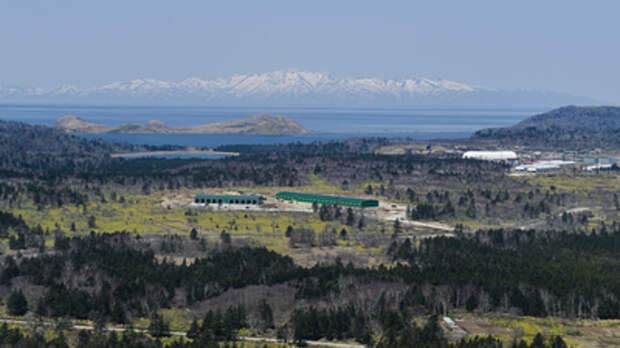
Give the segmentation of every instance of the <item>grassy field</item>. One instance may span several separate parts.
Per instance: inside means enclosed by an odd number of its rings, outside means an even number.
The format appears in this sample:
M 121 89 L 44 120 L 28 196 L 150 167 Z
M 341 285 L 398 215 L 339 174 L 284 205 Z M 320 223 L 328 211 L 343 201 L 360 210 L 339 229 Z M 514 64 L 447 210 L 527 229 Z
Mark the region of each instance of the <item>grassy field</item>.
M 533 176 L 522 177 L 519 179 L 524 180 L 533 186 L 545 190 L 554 188 L 559 191 L 581 195 L 587 195 L 594 192 L 612 192 L 620 190 L 620 177 L 613 175 L 594 175 L 580 176 L 558 175 L 537 175 Z
M 222 231 L 229 233 L 233 239 L 251 240 L 279 252 L 290 252 L 288 241 L 283 235 L 288 226 L 310 228 L 318 233 L 333 229 L 339 231 L 344 228 L 350 231 L 354 230 L 336 221 L 325 222 L 319 220 L 317 214 L 287 212 L 207 210 L 194 210 L 189 213 L 187 209 L 176 209 L 163 203 L 167 195 L 183 193 L 182 202 L 189 202 L 194 192 L 180 190 L 159 192 L 148 195 L 126 194 L 122 203 L 118 200 L 112 201 L 110 193 L 106 193 L 107 201 L 103 202 L 97 197 L 92 197 L 86 206 L 65 205 L 59 208 L 46 208 L 39 211 L 33 204 L 25 203 L 19 208 L 11 210 L 14 214 L 21 215 L 29 225 L 41 225 L 44 230 L 54 231 L 59 228 L 69 234 L 85 234 L 91 231 L 100 232 L 126 231 L 139 234 L 162 235 L 187 235 L 194 228 L 199 232 L 199 236 L 208 239 L 217 239 Z M 569 193 L 577 197 L 572 205 L 583 203 L 585 207 L 592 207 L 594 203 L 605 208 L 604 214 L 597 214 L 590 222 L 593 228 L 601 221 L 608 222 L 618 214 L 609 210 L 609 203 L 600 202 L 597 193 L 604 192 L 609 195 L 614 192 L 620 192 L 620 178 L 613 176 L 591 176 L 540 175 L 518 178 L 528 182 L 530 190 L 535 189 Z M 371 184 L 376 191 L 381 183 L 377 182 L 367 182 L 361 185 L 344 189 L 334 186 L 315 176 L 311 176 L 309 185 L 294 188 L 295 191 L 329 194 L 363 196 L 367 186 Z M 461 224 L 470 229 L 498 227 L 513 227 L 524 222 L 513 219 L 499 219 L 484 221 L 478 220 L 444 221 L 450 224 Z M 225 190 L 259 194 L 271 197 L 277 192 L 292 189 L 284 187 L 232 187 Z M 369 246 L 358 242 L 340 243 L 344 247 L 351 247 L 358 251 L 368 251 Z M 378 226 L 379 222 L 366 219 L 368 224 Z M 4 245 L 0 245 L 0 249 L 6 249 Z M 390 230 L 387 224 L 383 229 Z M 560 214 L 561 210 L 553 213 Z M 367 230 L 373 229 L 369 225 Z
M 35 226 L 40 225 L 43 229 L 52 232 L 59 229 L 70 235 L 83 235 L 91 232 L 108 233 L 123 231 L 148 236 L 165 236 L 172 235 L 189 236 L 191 229 L 197 229 L 199 238 L 204 238 L 208 244 L 219 243 L 223 230 L 230 235 L 233 242 L 244 241 L 248 244 L 265 246 L 272 250 L 305 260 L 302 264 L 311 264 L 324 257 L 334 258 L 338 252 L 361 255 L 364 263 L 373 263 L 378 261 L 371 256 L 379 252 L 384 245 L 377 245 L 377 239 L 368 236 L 381 230 L 378 226 L 380 222 L 369 218 L 365 220 L 366 227 L 364 231 L 344 225 L 339 220 L 321 221 L 316 213 L 294 212 L 214 209 L 195 209 L 172 207 L 163 203 L 167 197 L 182 194 L 182 198 L 177 199 L 185 204 L 192 201 L 193 193 L 181 190 L 158 192 L 147 195 L 124 194 L 121 201 L 121 194 L 116 194 L 117 200 L 111 200 L 112 193 L 105 193 L 106 200 L 102 201 L 100 197 L 91 197 L 86 206 L 64 205 L 60 207 L 50 207 L 40 210 L 30 202 L 12 210 L 13 214 L 22 216 L 28 225 Z M 335 231 L 339 234 L 342 229 L 347 230 L 347 240 L 338 239 L 336 247 L 322 248 L 291 248 L 285 233 L 289 226 L 296 228 L 305 228 L 314 230 L 318 239 L 320 234 L 329 231 Z M 315 178 L 312 185 L 299 189 L 305 192 L 317 192 L 335 194 L 350 194 L 351 192 L 340 190 Z M 281 189 L 272 187 L 266 188 L 251 188 L 252 193 L 271 195 Z M 46 247 L 53 247 L 53 232 L 46 239 Z M 6 241 L 1 241 L 0 250 L 7 250 Z M 249 188 L 237 188 L 246 192 Z
M 318 233 L 333 229 L 340 231 L 343 227 L 349 231 L 353 230 L 337 221 L 321 222 L 315 214 L 286 212 L 207 210 L 193 210 L 190 215 L 187 209 L 180 209 L 163 203 L 167 197 L 178 193 L 183 196 L 177 201 L 188 203 L 198 190 L 179 190 L 153 193 L 149 195 L 124 194 L 124 202 L 110 200 L 111 194 L 106 192 L 107 201 L 103 202 L 97 197 L 92 197 L 86 206 L 65 205 L 59 208 L 47 208 L 39 210 L 32 203 L 24 203 L 20 208 L 12 209 L 13 214 L 20 215 L 31 225 L 41 225 L 44 230 L 54 231 L 59 228 L 69 234 L 85 234 L 91 231 L 100 232 L 126 231 L 139 234 L 164 235 L 187 235 L 194 228 L 199 232 L 199 236 L 208 239 L 217 239 L 222 231 L 229 233 L 233 239 L 243 239 L 255 241 L 279 252 L 289 252 L 288 239 L 283 237 L 288 226 L 310 228 Z M 590 221 L 590 226 L 595 228 L 601 221 L 610 222 L 619 215 L 608 201 L 613 193 L 620 192 L 620 178 L 613 176 L 538 175 L 517 178 L 527 182 L 530 190 L 564 192 L 576 197 L 552 214 L 559 215 L 566 209 L 582 206 L 594 209 L 596 214 Z M 334 186 L 315 176 L 311 176 L 309 185 L 294 188 L 295 191 L 340 195 L 364 196 L 366 187 L 371 184 L 376 192 L 381 182 L 366 182 L 361 185 L 345 189 Z M 451 225 L 460 224 L 469 229 L 518 226 L 525 223 L 521 218 L 499 218 L 488 220 L 469 220 L 453 219 L 442 221 Z M 293 190 L 289 187 L 232 187 L 225 190 L 265 195 L 271 197 L 278 191 Z M 359 251 L 368 251 L 369 246 L 358 243 L 340 243 L 340 246 L 352 247 Z M 369 225 L 374 225 L 376 231 L 381 229 L 379 222 L 366 219 Z M 6 250 L 5 243 L 0 245 L 0 250 Z M 383 231 L 391 228 L 384 223 Z M 601 192 L 607 195 L 607 201 L 602 197 Z M 225 192 L 220 189 L 213 192 Z
M 283 234 L 288 226 L 311 228 L 318 232 L 333 228 L 339 230 L 346 226 L 334 221 L 321 221 L 314 214 L 290 212 L 292 213 L 251 211 L 188 209 L 169 209 L 161 206 L 161 199 L 155 196 L 127 196 L 125 203 L 113 202 L 90 202 L 84 208 L 66 204 L 60 208 L 50 208 L 39 211 L 33 206 L 24 206 L 11 212 L 17 215 L 21 215 L 30 226 L 41 225 L 43 229 L 53 231 L 58 228 L 69 234 L 85 234 L 91 231 L 104 232 L 126 231 L 141 234 L 173 234 L 188 235 L 192 228 L 198 229 L 199 235 L 208 238 L 219 238 L 219 234 L 224 230 L 235 238 L 254 238 L 268 246 L 281 249 L 287 245 Z M 88 224 L 94 220 L 94 224 Z
M 540 318 L 521 316 L 513 316 L 505 314 L 489 314 L 481 315 L 466 313 L 459 313 L 451 316 L 459 326 L 465 329 L 471 334 L 487 335 L 492 334 L 500 337 L 508 347 L 515 337 L 524 339 L 530 342 L 538 332 L 546 337 L 561 336 L 570 347 L 577 347 L 608 348 L 620 346 L 620 320 L 604 320 L 570 319 L 550 317 Z
M 349 195 L 359 191 L 357 187 L 346 189 L 332 185 L 323 179 L 318 177 L 315 175 L 308 175 L 308 179 L 310 180 L 310 184 L 308 185 L 292 187 L 266 186 L 258 186 L 250 188 L 246 187 L 232 187 L 226 188 L 226 190 L 237 191 L 250 191 L 257 194 L 274 195 L 278 192 L 283 191 L 293 191 L 297 192 L 310 193 L 338 195 L 340 194 Z

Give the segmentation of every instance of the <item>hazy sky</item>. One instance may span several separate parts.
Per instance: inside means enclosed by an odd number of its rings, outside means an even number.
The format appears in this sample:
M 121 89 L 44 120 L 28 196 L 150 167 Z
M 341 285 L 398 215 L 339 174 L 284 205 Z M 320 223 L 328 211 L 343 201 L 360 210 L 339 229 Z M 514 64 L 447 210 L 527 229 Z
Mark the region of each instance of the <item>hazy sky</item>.
M 225 77 L 235 73 L 254 73 L 290 68 L 331 73 L 338 76 L 395 78 L 404 76 L 442 78 L 490 88 L 547 90 L 567 92 L 620 104 L 620 1 L 523 1 L 335 1 L 218 1 L 111 1 L 0 0 L 0 84 L 49 88 L 65 82 L 86 87 L 119 80 L 148 77 L 166 80 L 179 80 L 189 77 L 210 78 Z

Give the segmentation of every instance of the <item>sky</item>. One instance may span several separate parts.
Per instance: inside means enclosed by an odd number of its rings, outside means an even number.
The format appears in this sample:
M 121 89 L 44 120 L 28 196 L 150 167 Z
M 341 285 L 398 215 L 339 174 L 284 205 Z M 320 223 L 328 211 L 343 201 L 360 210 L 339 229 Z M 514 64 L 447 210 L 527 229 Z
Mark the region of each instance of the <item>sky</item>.
M 570 93 L 620 105 L 620 1 L 525 0 L 515 1 L 347 1 L 267 1 L 178 1 L 0 0 L 0 84 L 30 87 L 52 88 L 65 83 L 85 87 L 138 78 L 152 78 L 177 81 L 191 76 L 206 79 L 225 77 L 238 73 L 259 73 L 289 68 L 328 73 L 341 77 L 369 77 L 390 78 L 413 77 L 443 78 L 486 88 L 544 90 Z

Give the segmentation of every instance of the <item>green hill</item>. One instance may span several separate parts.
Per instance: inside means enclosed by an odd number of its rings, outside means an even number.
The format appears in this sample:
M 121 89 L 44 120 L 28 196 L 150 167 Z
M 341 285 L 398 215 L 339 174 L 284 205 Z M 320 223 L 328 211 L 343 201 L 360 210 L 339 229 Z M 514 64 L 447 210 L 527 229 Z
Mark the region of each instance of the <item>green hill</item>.
M 246 119 L 234 120 L 224 122 L 178 128 L 172 128 L 168 127 L 162 122 L 157 120 L 153 120 L 144 125 L 134 124 L 125 124 L 118 126 L 110 126 L 88 122 L 74 115 L 62 117 L 56 122 L 55 127 L 68 133 L 77 134 L 93 134 L 116 133 L 132 134 L 181 133 L 210 134 L 250 134 L 273 135 L 284 135 L 310 133 L 296 121 L 280 115 L 260 114 Z
M 474 141 L 486 141 L 506 145 L 521 145 L 529 147 L 574 149 L 599 148 L 620 148 L 620 107 L 606 106 L 589 107 L 567 106 L 528 118 L 511 127 L 501 128 L 491 128 L 478 131 L 470 138 Z

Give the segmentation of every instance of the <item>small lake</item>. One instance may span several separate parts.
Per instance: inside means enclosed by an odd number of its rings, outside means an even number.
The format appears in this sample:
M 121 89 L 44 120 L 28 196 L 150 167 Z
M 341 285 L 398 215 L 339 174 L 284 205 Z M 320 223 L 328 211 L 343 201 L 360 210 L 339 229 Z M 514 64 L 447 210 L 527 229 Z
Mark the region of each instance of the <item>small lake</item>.
M 125 159 L 134 159 L 151 158 L 174 159 L 221 159 L 226 157 L 225 155 L 213 154 L 165 154 L 167 155 L 161 154 L 148 154 L 150 155 L 138 156 L 118 156 Z

